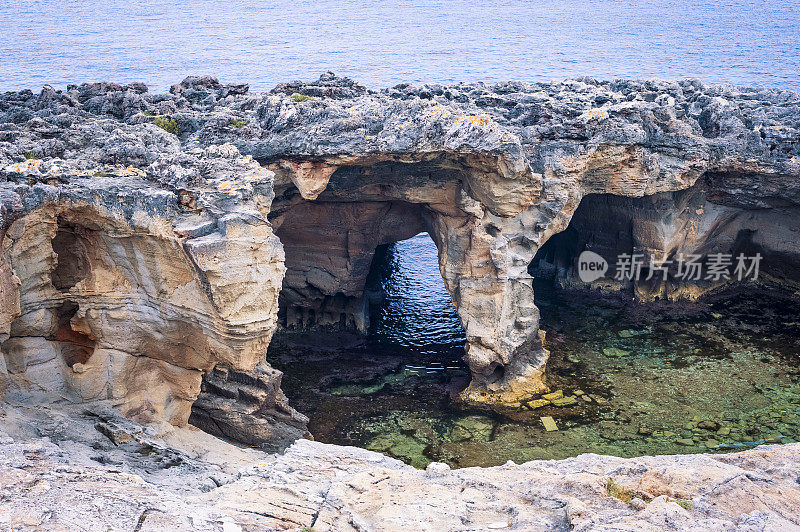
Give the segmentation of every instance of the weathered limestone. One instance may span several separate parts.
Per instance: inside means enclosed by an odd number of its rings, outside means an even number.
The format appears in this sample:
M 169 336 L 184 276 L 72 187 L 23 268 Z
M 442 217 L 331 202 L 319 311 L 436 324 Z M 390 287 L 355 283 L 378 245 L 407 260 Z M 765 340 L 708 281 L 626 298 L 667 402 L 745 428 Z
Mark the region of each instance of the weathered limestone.
M 751 257 L 760 256 L 758 276 L 761 284 L 796 292 L 800 286 L 800 203 L 790 196 L 784 199 L 766 197 L 757 200 L 742 193 L 735 196 L 727 192 L 736 185 L 732 182 L 722 183 L 713 175 L 688 189 L 676 192 L 660 193 L 640 198 L 626 198 L 607 194 L 586 196 L 565 231 L 554 236 L 539 250 L 531 268 L 535 275 L 554 275 L 562 286 L 627 292 L 642 301 L 663 300 L 694 300 L 725 287 L 741 285 L 735 270 L 741 254 L 745 259 L 745 268 L 752 267 Z M 582 282 L 577 274 L 577 257 L 583 250 L 591 250 L 605 259 L 613 271 L 618 255 L 635 253 L 645 257 L 640 278 L 616 280 L 612 272 L 603 278 L 589 283 Z M 678 274 L 678 258 L 687 260 L 693 255 L 702 258 L 699 278 L 682 280 Z M 709 277 L 708 262 L 710 255 L 721 254 L 730 257 L 729 276 Z M 648 269 L 650 256 L 658 263 L 666 257 L 668 272 L 666 281 L 662 271 L 654 271 L 652 277 Z
M 68 188 L 37 185 L 31 189 L 17 188 L 29 212 L 10 223 L 3 239 L 2 256 L 7 271 L 13 272 L 13 281 L 2 286 L 17 291 L 17 312 L 13 312 L 1 350 L 10 380 L 20 392 L 40 388 L 75 401 L 111 401 L 126 415 L 143 422 L 165 421 L 177 425 L 187 424 L 192 404 L 200 392 L 202 374 L 220 363 L 248 371 L 261 361 L 276 323 L 278 293 L 283 270 L 283 252 L 268 223 L 255 213 L 226 214 L 214 219 L 180 211 L 172 194 L 167 196 L 133 183 L 122 189 L 114 180 L 95 179 L 90 183 L 76 181 Z
M 489 88 L 478 85 L 390 89 L 379 94 L 353 97 L 350 93 L 304 104 L 286 104 L 286 99 L 266 99 L 257 112 L 270 143 L 254 142 L 247 149 L 277 172 L 275 209 L 348 209 L 351 203 L 400 200 L 420 206 L 425 227 L 439 247 L 441 272 L 467 333 L 467 357 L 474 379 L 464 398 L 484 402 L 513 402 L 544 387 L 542 377 L 547 356 L 537 335 L 539 315 L 534 303 L 529 267 L 539 246 L 566 227 L 584 197 L 599 194 L 641 198 L 641 205 L 656 205 L 664 217 L 628 253 L 643 249 L 676 253 L 691 250 L 693 237 L 679 221 L 689 214 L 681 200 L 663 207 L 664 198 L 708 180 L 727 183 L 714 186 L 705 212 L 716 214 L 714 193 L 729 195 L 744 174 L 748 198 L 737 227 L 739 231 L 752 230 L 754 216 L 762 220 L 762 234 L 785 234 L 779 241 L 794 241 L 795 213 L 755 215 L 753 209 L 774 208 L 766 196 L 796 205 L 798 95 L 779 91 L 770 96 L 747 89 L 730 87 L 706 88 L 695 82 L 617 82 L 605 85 L 589 79 L 557 85 L 510 83 Z M 363 275 L 331 264 L 323 282 L 308 277 L 326 252 L 306 248 L 303 254 L 288 253 L 285 292 L 293 295 L 291 306 L 306 309 L 303 323 L 309 326 L 309 309 L 325 313 L 322 302 L 345 295 L 347 316 L 363 311 Z M 714 251 L 725 251 L 716 218 L 709 214 L 699 226 Z M 292 85 L 292 90 L 312 96 L 328 88 L 335 95 L 341 81 L 323 76 L 317 83 Z M 311 181 L 308 170 L 285 173 L 287 154 L 316 168 L 339 169 Z M 344 228 L 339 221 L 326 233 L 324 224 L 315 230 L 320 241 L 360 231 L 356 225 Z M 709 288 L 687 283 L 671 289 L 672 297 L 698 298 Z M 304 205 L 290 184 L 314 181 L 313 207 Z M 294 247 L 294 232 L 288 229 L 280 236 L 289 251 Z M 787 255 L 797 255 L 792 245 L 773 243 Z M 371 241 L 358 255 L 363 263 L 370 255 Z M 668 289 L 646 289 L 648 300 Z M 596 219 L 589 215 L 586 220 L 597 232 Z M 312 198 L 303 187 L 297 185 L 303 198 Z M 363 232 L 372 234 L 372 227 L 365 223 Z M 769 184 L 762 195 L 758 183 Z M 608 216 L 609 227 L 620 221 Z
M 315 531 L 500 530 L 526 531 L 537 530 L 794 530 L 800 527 L 797 509 L 800 504 L 800 444 L 766 446 L 735 454 L 640 457 L 627 459 L 587 454 L 561 461 L 539 461 L 495 467 L 454 469 L 437 462 L 422 471 L 372 451 L 299 440 L 281 456 L 239 448 L 190 428 L 173 429 L 159 437 L 146 428 L 108 415 L 91 415 L 78 410 L 61 412 L 53 406 L 30 412 L 13 407 L 0 414 L 4 429 L 0 434 L 0 488 L 4 496 L 0 524 L 6 528 L 166 530 L 294 530 L 312 526 Z M 612 496 L 607 487 L 610 479 L 630 493 L 630 504 Z
M 21 291 L 21 316 L 6 334 L 1 326 L 15 311 L 0 318 L 0 334 L 15 336 L 14 328 L 34 327 L 48 341 L 68 342 L 78 358 L 91 348 L 155 352 L 150 358 L 190 371 L 207 370 L 219 362 L 249 371 L 258 361 L 276 323 L 274 300 L 284 267 L 279 245 L 271 234 L 270 219 L 287 251 L 283 297 L 286 324 L 365 327 L 363 285 L 375 246 L 427 229 L 439 248 L 440 268 L 467 335 L 467 359 L 474 379 L 463 397 L 471 401 L 510 403 L 545 388 L 543 372 L 547 356 L 540 342 L 530 266 L 538 249 L 567 226 L 586 195 L 607 194 L 655 203 L 661 220 L 639 224 L 632 245 L 671 253 L 691 249 L 724 249 L 746 231 L 759 230 L 749 242 L 778 257 L 796 258 L 795 208 L 798 204 L 800 97 L 791 91 L 723 85 L 709 88 L 696 81 L 597 81 L 589 78 L 544 84 L 525 83 L 400 86 L 374 93 L 348 79 L 325 74 L 317 82 L 283 84 L 269 94 L 251 94 L 245 86 L 226 86 L 211 78 L 189 78 L 165 95 L 151 95 L 143 85 L 85 84 L 60 92 L 46 87 L 38 96 L 28 91 L 3 95 L 0 105 L 0 165 L 3 169 L 4 231 L 16 220 L 36 215 L 51 236 L 59 215 L 108 249 L 119 249 L 105 225 L 129 242 L 125 257 L 110 261 L 125 270 L 125 264 L 153 266 L 132 257 L 145 250 L 169 257 L 166 276 L 187 274 L 187 292 L 183 306 L 174 302 L 174 287 L 132 274 L 133 279 L 102 269 L 111 284 L 79 282 L 62 290 L 45 286 L 45 273 L 57 266 L 42 238 L 31 248 L 3 245 L 24 261 L 8 264 L 26 292 L 41 293 L 49 303 L 31 303 Z M 126 215 L 122 225 L 97 218 L 89 226 L 69 214 L 76 187 L 89 193 L 104 174 L 120 188 L 132 181 L 175 208 L 166 214 Z M 166 328 L 167 350 L 148 349 L 148 332 L 125 333 L 105 314 L 102 292 L 120 283 L 154 309 L 148 318 Z M 634 287 L 641 297 L 697 297 L 711 287 Z M 91 202 L 107 218 L 118 209 L 110 194 Z M 45 202 L 31 198 L 53 194 L 58 213 L 34 214 Z M 702 188 L 704 215 L 690 213 L 688 198 Z M 775 285 L 794 286 L 788 271 L 766 272 Z M 156 115 L 175 120 L 177 135 L 153 125 Z M 56 309 L 73 299 L 79 309 L 64 308 L 60 326 Z M 6 270 L 3 297 L 16 292 Z M 288 96 L 296 92 L 313 98 L 305 102 Z M 141 227 L 152 216 L 160 229 Z M 186 325 L 171 331 L 165 321 Z M 71 339 L 56 340 L 58 329 Z M 183 338 L 175 330 L 195 331 Z M 696 232 L 684 230 L 697 221 Z
M 190 423 L 212 434 L 269 451 L 282 451 L 297 439 L 310 437 L 307 428 L 308 418 L 293 409 L 280 388 L 282 373 L 263 362 L 251 371 L 238 371 L 220 365 L 210 372 L 203 381 L 202 392 L 193 405 Z

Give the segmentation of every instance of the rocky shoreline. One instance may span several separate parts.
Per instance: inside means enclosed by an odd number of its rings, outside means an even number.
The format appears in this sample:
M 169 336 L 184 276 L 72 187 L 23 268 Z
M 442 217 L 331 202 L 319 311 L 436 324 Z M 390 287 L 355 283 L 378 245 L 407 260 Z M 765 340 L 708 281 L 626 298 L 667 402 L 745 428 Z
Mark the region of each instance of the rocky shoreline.
M 0 413 L 0 528 L 15 530 L 274 530 L 359 531 L 445 530 L 792 530 L 800 528 L 800 444 L 766 446 L 736 454 L 641 457 L 628 459 L 588 454 L 561 461 L 539 461 L 495 467 L 451 470 L 447 465 L 435 463 L 420 471 L 386 456 L 361 449 L 298 440 L 282 456 L 238 448 L 192 428 L 170 428 L 160 434 L 108 411 L 91 413 L 76 407 L 9 405 Z
M 113 390 L 82 389 L 82 399 L 117 393 L 130 415 L 185 423 L 202 374 L 218 364 L 249 372 L 258 364 L 276 326 L 311 328 L 335 324 L 363 331 L 367 314 L 364 285 L 375 247 L 427 230 L 437 244 L 442 275 L 465 330 L 472 381 L 462 398 L 480 403 L 512 403 L 546 388 L 543 376 L 548 353 L 542 348 L 530 270 L 536 253 L 552 236 L 573 226 L 581 242 L 588 238 L 602 255 L 633 249 L 660 254 L 758 251 L 765 258 L 762 276 L 791 291 L 798 289 L 797 249 L 800 96 L 790 91 L 722 85 L 707 87 L 698 82 L 569 80 L 559 83 L 397 87 L 374 93 L 350 79 L 327 74 L 315 82 L 282 84 L 269 93 L 250 93 L 246 85 L 225 85 L 212 78 L 189 78 L 165 94 L 150 94 L 144 85 L 86 84 L 59 91 L 5 93 L 0 104 L 0 148 L 3 260 L 0 264 L 0 334 L 15 352 L 67 349 L 63 388 L 80 389 L 81 376 L 108 370 Z M 731 281 L 719 280 L 622 282 L 615 287 L 643 299 L 696 298 Z M 125 374 L 160 374 L 181 380 L 152 405 L 134 396 L 142 382 L 117 383 L 122 366 Z M 606 197 L 588 218 L 605 221 L 589 233 L 578 206 Z M 569 271 L 572 250 L 567 245 L 566 279 L 575 282 Z M 92 348 L 96 365 L 82 362 Z M 134 331 L 124 323 L 142 322 Z
M 657 278 L 579 281 L 576 253 L 585 247 L 613 263 L 616 254 L 638 252 L 660 256 L 758 253 L 764 259 L 759 283 L 790 294 L 800 290 L 800 97 L 792 91 L 683 81 L 575 79 L 562 82 L 399 86 L 377 92 L 329 73 L 312 82 L 291 82 L 261 94 L 207 77 L 189 77 L 165 94 L 151 94 L 143 84 L 100 83 L 0 94 L 0 392 L 5 398 L 1 520 L 10 527 L 107 526 L 166 527 L 365 529 L 420 528 L 432 519 L 457 529 L 628 528 L 647 526 L 762 529 L 797 527 L 797 444 L 721 456 L 616 458 L 586 455 L 565 461 L 450 472 L 438 464 L 423 472 L 371 452 L 298 441 L 282 456 L 235 448 L 191 427 L 190 420 L 210 432 L 274 451 L 307 434 L 307 418 L 292 408 L 280 388 L 282 376 L 263 359 L 276 329 L 365 331 L 369 314 L 365 283 L 376 247 L 427 231 L 438 247 L 440 272 L 466 334 L 470 385 L 461 395 L 463 402 L 505 408 L 550 391 L 544 370 L 548 357 L 533 288 L 533 273 L 547 269 L 567 287 L 621 292 L 635 301 L 693 301 L 733 285 L 732 277 L 681 279 L 672 268 Z M 31 495 L 37 497 L 36 513 L 25 509 Z M 605 491 L 632 499 L 624 504 Z

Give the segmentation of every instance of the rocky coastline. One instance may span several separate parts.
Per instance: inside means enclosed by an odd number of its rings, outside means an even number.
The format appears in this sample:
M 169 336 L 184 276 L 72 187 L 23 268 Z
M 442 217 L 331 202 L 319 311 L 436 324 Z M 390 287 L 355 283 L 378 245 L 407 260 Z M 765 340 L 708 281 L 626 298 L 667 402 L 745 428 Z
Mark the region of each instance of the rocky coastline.
M 69 526 L 89 509 L 53 509 L 68 483 L 88 483 L 87 490 L 130 490 L 120 513 L 146 527 L 199 528 L 192 505 L 201 505 L 204 523 L 220 528 L 400 529 L 418 524 L 407 509 L 423 504 L 431 519 L 453 520 L 453 528 L 586 529 L 663 525 L 686 529 L 694 521 L 715 529 L 797 527 L 797 445 L 769 447 L 734 455 L 621 459 L 588 455 L 565 461 L 450 472 L 436 464 L 423 473 L 368 451 L 308 443 L 307 418 L 290 405 L 280 388 L 282 375 L 263 358 L 276 330 L 367 330 L 370 309 L 365 284 L 376 248 L 427 231 L 438 247 L 440 272 L 466 334 L 470 381 L 461 401 L 504 408 L 549 391 L 545 371 L 548 357 L 531 279 L 547 271 L 566 287 L 619 293 L 641 302 L 695 301 L 733 286 L 734 278 L 679 279 L 672 270 L 656 278 L 582 281 L 577 274 L 577 253 L 587 248 L 611 262 L 622 252 L 661 256 L 758 253 L 763 259 L 758 285 L 797 295 L 800 276 L 800 95 L 790 91 L 684 81 L 575 79 L 562 82 L 399 86 L 377 92 L 327 72 L 314 82 L 287 82 L 264 94 L 206 77 L 189 77 L 165 94 L 151 94 L 143 84 L 98 83 L 0 94 L 0 392 L 7 404 L 0 428 L 6 434 L 3 497 L 11 504 L 0 516 L 10 526 Z M 176 466 L 204 478 L 190 497 L 173 485 L 169 501 L 155 501 L 162 480 L 134 478 L 151 465 L 125 462 L 147 443 L 172 482 L 182 481 Z M 197 442 L 235 453 L 238 469 L 198 455 Z M 273 452 L 296 442 L 282 457 L 227 446 L 192 427 Z M 94 460 L 91 444 L 105 437 L 121 457 Z M 42 513 L 25 516 L 21 502 L 30 490 L 42 495 Z M 636 496 L 625 504 L 606 493 L 609 477 Z M 293 494 L 279 512 L 247 491 L 264 490 L 265 501 Z M 458 505 L 419 503 L 439 489 Z M 84 424 L 100 411 L 104 417 L 82 436 L 67 426 Z M 228 477 L 207 475 L 214 467 L 226 469 Z M 120 472 L 102 460 L 123 460 Z M 689 511 L 675 500 L 693 501 Z
M 624 458 L 587 454 L 561 461 L 538 461 L 487 468 L 452 469 L 435 462 L 422 471 L 375 452 L 352 447 L 333 446 L 300 439 L 280 456 L 237 447 L 190 427 L 173 428 L 159 434 L 114 413 L 54 405 L 36 408 L 7 406 L 2 415 L 3 429 L 0 434 L 0 527 L 11 530 L 304 530 L 329 531 L 478 530 L 793 530 L 800 527 L 797 509 L 800 504 L 800 444 L 775 445 L 727 455 L 688 455 Z

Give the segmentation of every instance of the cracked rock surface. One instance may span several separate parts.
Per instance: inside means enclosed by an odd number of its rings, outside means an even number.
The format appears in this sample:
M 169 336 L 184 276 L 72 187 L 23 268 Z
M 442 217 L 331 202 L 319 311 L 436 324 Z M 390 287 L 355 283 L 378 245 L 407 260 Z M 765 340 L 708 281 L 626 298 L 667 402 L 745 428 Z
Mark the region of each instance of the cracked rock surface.
M 627 459 L 587 454 L 561 461 L 536 461 L 519 465 L 451 470 L 445 464 L 433 463 L 424 472 L 374 452 L 299 440 L 280 456 L 238 448 L 192 428 L 170 427 L 160 433 L 108 411 L 83 411 L 75 407 L 7 405 L 0 414 L 3 430 L 0 434 L 0 528 L 18 530 L 296 530 L 309 525 L 318 531 L 411 530 L 794 530 L 800 526 L 797 508 L 800 504 L 800 444 L 765 446 L 737 454 L 642 457 Z M 609 495 L 609 478 L 627 492 L 630 503 Z

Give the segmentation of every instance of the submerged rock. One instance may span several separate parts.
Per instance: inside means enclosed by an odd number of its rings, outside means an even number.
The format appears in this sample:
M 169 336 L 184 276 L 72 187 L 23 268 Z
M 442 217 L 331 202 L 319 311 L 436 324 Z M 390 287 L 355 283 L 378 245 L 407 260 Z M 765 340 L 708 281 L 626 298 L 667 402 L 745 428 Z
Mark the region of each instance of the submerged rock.
M 542 399 L 550 401 L 552 401 L 563 398 L 564 397 L 563 390 L 557 390 L 557 391 L 545 394 L 542 395 Z
M 720 424 L 715 421 L 711 420 L 701 420 L 697 425 L 698 428 L 711 431 L 716 431 L 720 428 Z
M 566 396 L 568 397 L 557 398 L 552 400 L 552 405 L 559 407 L 572 406 L 578 404 L 578 399 L 574 396 Z
M 548 399 L 535 399 L 528 402 L 525 404 L 531 409 L 535 409 L 540 408 L 546 406 L 550 404 L 550 401 L 546 400 Z
M 483 416 L 465 416 L 457 419 L 454 423 L 450 433 L 450 440 L 455 442 L 467 440 L 482 441 L 489 441 L 495 424 L 490 418 Z
M 609 357 L 618 358 L 624 357 L 628 355 L 629 351 L 625 350 L 615 347 L 608 347 L 603 349 L 603 354 Z
M 557 424 L 551 416 L 545 416 L 540 418 L 541 421 L 546 431 L 550 432 L 558 430 Z

